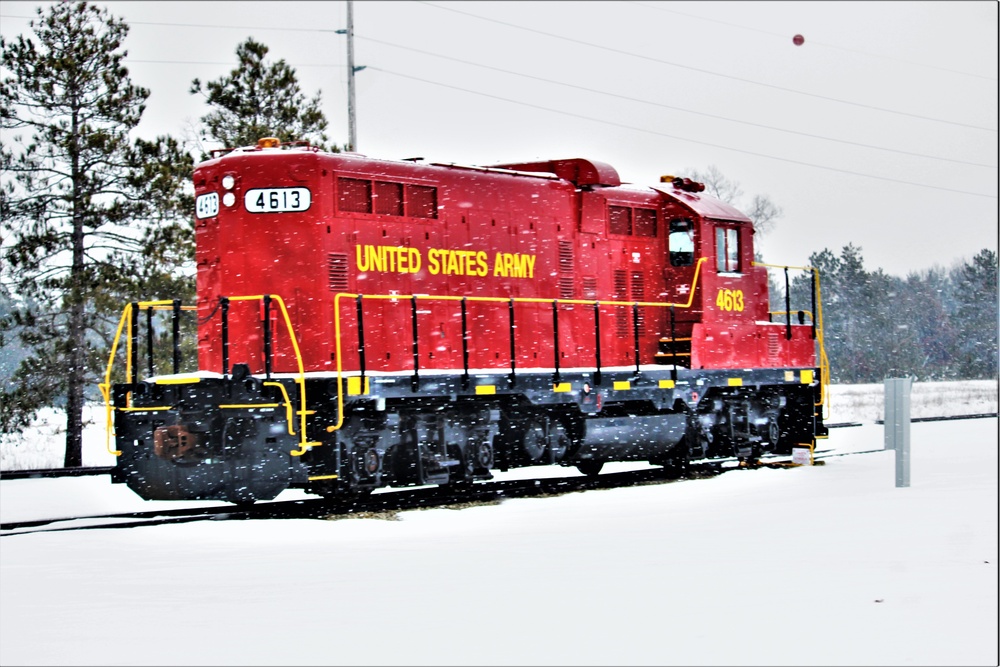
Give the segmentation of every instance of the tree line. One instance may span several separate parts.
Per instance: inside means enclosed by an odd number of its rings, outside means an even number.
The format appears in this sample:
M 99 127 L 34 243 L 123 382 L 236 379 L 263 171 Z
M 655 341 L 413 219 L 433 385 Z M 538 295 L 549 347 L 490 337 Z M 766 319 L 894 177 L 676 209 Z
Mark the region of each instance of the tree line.
M 126 66 L 128 25 L 104 9 L 85 2 L 65 2 L 38 9 L 29 34 L 0 42 L 4 75 L 0 82 L 0 377 L 0 435 L 23 430 L 41 407 L 58 406 L 66 412 L 66 466 L 82 465 L 83 402 L 96 396 L 123 304 L 141 300 L 180 299 L 189 304 L 195 299 L 192 168 L 213 149 L 251 145 L 264 136 L 307 141 L 328 151 L 342 149 L 328 140 L 319 92 L 310 99 L 302 92 L 295 72 L 284 60 L 268 61 L 268 47 L 250 37 L 236 47 L 237 67 L 215 81 L 192 80 L 189 93 L 203 96 L 208 112 L 200 119 L 197 137 L 133 138 L 151 91 L 133 84 Z M 907 373 L 926 379 L 997 377 L 997 256 L 986 250 L 953 271 L 934 270 L 900 279 L 864 269 L 859 248 L 847 247 L 838 257 L 825 250 L 811 258 L 823 275 L 827 345 L 835 382 L 880 381 L 886 374 Z M 757 195 L 747 206 L 758 232 L 765 232 L 782 212 L 768 197 Z M 714 194 L 732 201 L 743 192 L 713 166 L 702 176 Z M 802 298 L 803 283 L 792 285 L 796 300 Z
M 831 367 L 831 380 L 836 383 L 878 383 L 888 377 L 912 376 L 925 381 L 967 379 L 996 379 L 998 375 L 998 260 L 996 252 L 984 248 L 970 260 L 961 262 L 949 269 L 937 268 L 911 273 L 904 278 L 888 275 L 880 269 L 866 270 L 860 248 L 849 244 L 837 255 L 827 249 L 811 255 L 808 262 L 820 273 L 819 289 L 823 307 L 824 340 Z M 807 277 L 799 276 L 791 284 L 791 300 L 801 308 L 809 305 L 811 286 Z M 772 294 L 784 294 L 783 286 L 778 290 L 772 287 Z

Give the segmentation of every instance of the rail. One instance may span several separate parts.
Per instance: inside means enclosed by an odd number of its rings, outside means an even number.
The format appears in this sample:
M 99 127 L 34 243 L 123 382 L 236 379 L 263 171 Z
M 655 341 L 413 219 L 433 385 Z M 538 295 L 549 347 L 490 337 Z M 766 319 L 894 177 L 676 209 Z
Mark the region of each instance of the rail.
M 635 365 L 638 372 L 640 365 L 639 354 L 638 311 L 639 307 L 655 307 L 670 308 L 672 323 L 674 308 L 688 309 L 692 307 L 702 265 L 706 260 L 703 256 L 697 261 L 686 303 L 630 301 L 612 301 L 550 298 L 515 297 L 455 296 L 412 294 L 367 295 L 342 292 L 334 295 L 334 312 L 337 371 L 337 388 L 338 416 L 336 423 L 326 429 L 331 432 L 342 428 L 344 417 L 343 392 L 343 369 L 341 339 L 341 300 L 346 298 L 356 300 L 358 319 L 358 340 L 360 372 L 363 379 L 365 370 L 362 300 L 411 300 L 411 320 L 413 329 L 412 346 L 414 369 L 413 382 L 415 387 L 419 380 L 419 352 L 417 330 L 417 301 L 459 302 L 461 306 L 463 373 L 463 382 L 469 383 L 469 354 L 468 345 L 470 337 L 467 324 L 467 306 L 468 302 L 508 303 L 510 357 L 511 365 L 509 377 L 512 383 L 516 381 L 516 370 L 514 304 L 521 303 L 548 304 L 552 305 L 554 345 L 554 383 L 558 385 L 560 380 L 558 310 L 560 305 L 588 305 L 594 307 L 596 381 L 600 381 L 601 368 L 600 331 L 600 306 L 627 307 L 632 308 Z
M 111 449 L 110 442 L 113 425 L 113 413 L 115 409 L 123 411 L 134 411 L 129 393 L 125 407 L 115 408 L 111 402 L 111 376 L 123 332 L 127 326 L 129 334 L 126 338 L 126 376 L 132 385 L 138 382 L 138 319 L 135 313 L 147 311 L 147 347 L 149 373 L 153 373 L 152 311 L 172 309 L 173 313 L 173 370 L 176 375 L 180 368 L 179 315 L 181 311 L 195 311 L 197 306 L 182 306 L 178 299 L 127 303 L 119 322 L 111 348 L 103 382 L 98 385 L 104 401 L 106 421 L 106 449 L 111 455 L 120 456 L 122 451 Z M 290 318 L 283 299 L 278 295 L 264 295 L 219 297 L 223 313 L 224 349 L 226 345 L 227 322 L 226 315 L 230 301 L 261 301 L 268 313 L 272 302 L 278 305 L 294 351 L 298 372 L 294 380 L 299 388 L 300 409 L 296 413 L 299 417 L 299 448 L 290 452 L 293 456 L 301 456 L 311 447 L 323 443 L 307 441 L 306 434 L 306 393 L 304 368 L 302 357 Z M 271 350 L 270 317 L 264 317 L 264 334 L 266 377 L 270 381 L 271 371 Z M 293 412 L 289 395 L 281 383 L 265 382 L 265 385 L 279 385 L 286 409 L 289 433 L 295 436 Z M 161 384 L 198 383 L 198 378 L 167 379 L 162 380 Z M 224 376 L 228 370 L 224 351 Z M 170 407 L 144 408 L 166 410 Z
M 822 302 L 819 270 L 813 267 L 805 267 L 776 265 L 759 262 L 753 262 L 754 266 L 777 269 L 782 269 L 784 273 L 785 293 L 785 311 L 772 311 L 770 315 L 784 315 L 786 323 L 786 336 L 790 338 L 792 308 L 790 304 L 791 294 L 789 275 L 789 270 L 810 271 L 811 312 L 809 312 L 813 338 L 817 340 L 820 372 L 820 384 L 821 390 L 820 399 L 815 406 L 824 406 L 826 411 L 824 418 L 828 417 L 830 408 L 828 388 L 830 381 L 830 374 L 829 361 L 826 353 L 823 332 Z

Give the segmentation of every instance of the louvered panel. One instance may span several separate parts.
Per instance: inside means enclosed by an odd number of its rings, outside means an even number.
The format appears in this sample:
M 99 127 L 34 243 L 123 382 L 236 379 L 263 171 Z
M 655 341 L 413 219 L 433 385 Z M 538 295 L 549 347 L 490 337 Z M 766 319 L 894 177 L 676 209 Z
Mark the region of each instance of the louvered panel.
M 571 299 L 575 298 L 575 282 L 572 275 L 560 275 L 558 280 L 559 294 L 559 299 Z
M 559 253 L 559 272 L 572 273 L 574 270 L 574 259 L 572 242 L 563 240 L 558 241 Z
M 583 299 L 597 299 L 597 281 L 596 277 L 590 276 L 585 276 L 581 278 L 582 296 Z
M 628 279 L 627 272 L 623 270 L 615 270 L 613 276 L 614 298 L 617 301 L 628 301 Z M 630 316 L 629 309 L 625 306 L 615 306 L 615 313 L 616 333 L 619 338 L 626 338 L 629 333 L 629 324 Z
M 636 302 L 645 301 L 645 286 L 643 273 L 637 272 L 633 272 L 631 276 L 631 300 Z M 640 335 L 645 334 L 645 313 L 646 309 L 639 306 L 637 319 L 638 321 L 638 331 Z
M 333 292 L 343 292 L 348 290 L 348 258 L 346 254 L 340 253 L 330 253 L 328 256 L 328 275 L 329 289 Z

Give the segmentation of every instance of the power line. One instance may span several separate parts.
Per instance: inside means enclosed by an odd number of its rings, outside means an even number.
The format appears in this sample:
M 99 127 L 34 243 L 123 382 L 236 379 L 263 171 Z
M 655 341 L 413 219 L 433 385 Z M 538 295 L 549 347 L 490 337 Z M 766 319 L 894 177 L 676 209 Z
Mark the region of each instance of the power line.
M 980 167 L 997 168 L 996 164 L 987 164 L 951 158 L 930 155 L 868 144 L 787 129 L 689 109 L 609 92 L 504 69 L 471 61 L 467 59 L 448 56 L 359 35 L 355 38 L 367 41 L 481 68 L 551 84 L 562 86 L 615 98 L 706 117 L 789 134 L 910 156 Z
M 882 112 L 896 114 L 924 120 L 997 133 L 996 129 L 915 114 L 821 95 L 752 80 L 694 67 L 575 39 L 473 14 L 427 2 L 420 2 L 426 5 L 478 19 L 570 42 L 671 66 L 791 93 Z M 304 32 L 337 33 L 337 29 L 313 28 L 295 28 L 268 26 L 240 26 L 166 22 L 128 21 L 129 24 L 141 25 L 227 29 L 291 31 Z M 37 17 L 0 15 L 0 18 L 32 19 Z M 635 4 L 652 9 L 661 9 L 632 2 Z M 874 54 L 864 54 L 874 57 L 887 57 Z M 990 166 L 973 163 L 969 163 L 975 166 Z M 702 18 L 692 15 L 684 14 L 696 18 Z M 833 48 L 844 48 L 829 45 Z M 933 158 L 947 160 L 949 158 Z M 741 27 L 735 24 L 726 24 Z
M 790 93 L 862 108 L 935 122 L 991 132 L 998 132 L 996 129 L 937 118 L 850 101 L 784 87 L 673 62 L 615 48 L 592 43 L 499 20 L 485 17 L 452 8 L 433 4 L 421 0 L 421 4 L 485 21 L 553 38 L 602 50 L 701 73 Z
M 400 73 L 369 65 L 367 69 L 430 84 L 541 110 L 645 133 L 687 142 L 769 159 L 851 175 L 908 185 L 960 194 L 996 199 L 998 195 L 993 195 L 919 183 L 821 165 L 732 147 L 669 134 L 612 121 L 608 121 L 572 112 L 564 111 L 530 103 L 472 90 Z

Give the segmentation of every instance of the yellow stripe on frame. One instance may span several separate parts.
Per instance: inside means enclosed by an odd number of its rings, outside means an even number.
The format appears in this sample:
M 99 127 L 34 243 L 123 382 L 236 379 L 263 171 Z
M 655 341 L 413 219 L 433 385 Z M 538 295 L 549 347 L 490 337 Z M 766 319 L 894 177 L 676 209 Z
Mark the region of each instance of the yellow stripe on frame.
M 476 395 L 492 395 L 496 393 L 496 387 L 493 385 L 477 385 L 476 388 Z
M 631 389 L 631 383 L 628 381 L 615 381 L 613 384 L 613 390 L 627 390 Z
M 347 391 L 348 395 L 360 395 L 362 394 L 367 395 L 370 391 L 370 386 L 369 379 L 366 375 L 364 379 L 364 385 L 362 389 L 361 377 L 357 376 L 347 377 Z
M 734 386 L 734 387 L 743 385 L 743 378 L 728 378 L 728 386 Z
M 553 391 L 557 393 L 570 392 L 571 390 L 571 383 L 567 382 L 564 382 L 553 385 Z
M 806 370 L 802 370 L 800 374 L 801 383 L 805 384 L 809 384 L 813 382 L 813 370 L 809 369 Z
M 221 404 L 217 407 L 221 409 L 242 409 L 265 408 L 275 408 L 280 406 L 280 403 L 258 403 L 256 404 Z
M 790 370 L 784 372 L 784 378 L 786 382 L 793 382 L 795 379 L 795 372 Z
M 659 380 L 659 388 L 667 389 L 671 389 L 675 387 L 675 382 L 672 380 Z
M 156 380 L 156 384 L 161 385 L 171 385 L 194 384 L 200 382 L 200 378 L 195 377 L 193 378 L 160 378 Z

